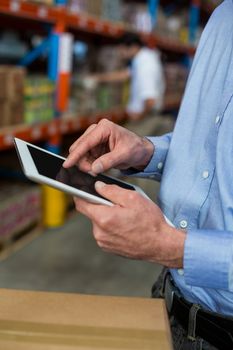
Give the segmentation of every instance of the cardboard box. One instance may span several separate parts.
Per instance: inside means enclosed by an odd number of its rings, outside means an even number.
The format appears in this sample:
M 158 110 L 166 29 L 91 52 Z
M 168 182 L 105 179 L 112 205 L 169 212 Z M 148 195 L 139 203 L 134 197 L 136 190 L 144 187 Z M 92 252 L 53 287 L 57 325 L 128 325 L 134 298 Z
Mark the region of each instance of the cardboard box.
M 0 65 L 0 82 L 1 80 L 0 89 L 0 99 L 14 100 L 18 100 L 23 99 L 24 91 L 24 89 L 25 69 L 18 67 L 4 65 Z
M 0 98 L 0 127 L 4 127 L 5 126 L 10 125 L 10 118 L 8 104 L 5 100 L 1 100 Z
M 24 2 L 28 2 L 33 3 L 45 5 L 54 5 L 54 1 L 52 0 L 23 0 Z
M 15 125 L 23 123 L 24 114 L 24 110 L 23 99 L 21 100 L 0 100 L 0 127 L 4 126 Z
M 74 349 L 79 350 L 103 349 L 110 350 L 128 350 L 132 349 L 149 350 L 162 350 L 172 349 L 170 338 L 169 327 L 167 321 L 165 307 L 162 300 L 135 298 L 92 296 L 82 295 L 8 290 L 2 289 L 0 293 L 0 308 L 1 312 L 0 329 L 0 348 L 6 350 L 70 350 Z

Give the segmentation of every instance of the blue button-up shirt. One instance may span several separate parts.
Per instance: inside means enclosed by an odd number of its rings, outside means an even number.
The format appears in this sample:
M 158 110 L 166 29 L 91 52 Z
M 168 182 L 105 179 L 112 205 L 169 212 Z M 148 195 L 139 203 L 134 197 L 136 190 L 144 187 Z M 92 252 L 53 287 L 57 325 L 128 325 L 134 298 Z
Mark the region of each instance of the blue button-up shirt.
M 171 269 L 171 273 L 177 285 L 187 300 L 201 304 L 205 308 L 228 315 L 233 315 L 233 0 L 226 0 L 215 11 L 211 17 L 203 33 L 195 56 L 177 121 L 173 133 L 158 137 L 149 138 L 155 146 L 154 155 L 142 176 L 153 176 L 157 180 L 161 180 L 161 186 L 159 198 L 160 206 L 164 213 L 173 223 L 177 227 L 187 231 L 184 254 L 184 270 Z

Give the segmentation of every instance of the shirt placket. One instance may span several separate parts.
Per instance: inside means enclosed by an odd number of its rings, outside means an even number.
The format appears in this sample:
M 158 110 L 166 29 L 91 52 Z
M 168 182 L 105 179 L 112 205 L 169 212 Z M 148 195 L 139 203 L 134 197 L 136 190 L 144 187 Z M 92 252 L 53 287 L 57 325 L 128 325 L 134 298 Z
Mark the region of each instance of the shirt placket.
M 198 220 L 200 211 L 206 200 L 208 196 L 215 172 L 216 160 L 216 152 L 218 133 L 226 110 L 233 96 L 232 92 L 229 91 L 224 94 L 221 105 L 217 114 L 211 118 L 211 122 L 210 131 L 207 139 L 205 144 L 205 148 L 203 151 L 203 155 L 201 160 L 200 165 L 195 184 L 189 195 L 177 214 L 175 218 L 174 223 L 176 227 L 185 230 L 198 228 Z M 193 206 L 193 198 L 195 198 L 195 206 Z

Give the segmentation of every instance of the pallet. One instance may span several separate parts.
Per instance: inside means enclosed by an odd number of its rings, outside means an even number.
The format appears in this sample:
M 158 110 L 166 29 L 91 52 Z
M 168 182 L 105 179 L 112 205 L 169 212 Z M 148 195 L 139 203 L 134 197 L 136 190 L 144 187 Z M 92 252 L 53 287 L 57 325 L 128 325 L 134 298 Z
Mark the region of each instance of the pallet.
M 18 251 L 28 244 L 30 243 L 39 236 L 41 235 L 42 231 L 42 227 L 36 222 L 25 228 L 25 229 L 10 237 L 1 241 L 0 242 L 0 261 L 2 261 L 8 258 L 9 256 Z

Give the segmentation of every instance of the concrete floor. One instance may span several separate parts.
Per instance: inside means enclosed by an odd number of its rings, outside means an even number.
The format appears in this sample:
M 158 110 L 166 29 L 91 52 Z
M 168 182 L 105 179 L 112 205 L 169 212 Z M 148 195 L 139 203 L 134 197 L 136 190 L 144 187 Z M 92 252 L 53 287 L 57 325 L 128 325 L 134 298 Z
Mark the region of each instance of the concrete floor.
M 24 248 L 0 264 L 0 287 L 21 289 L 72 292 L 92 294 L 135 296 L 150 296 L 150 288 L 155 278 L 159 268 L 153 264 L 137 261 L 133 261 L 129 260 L 102 252 L 96 245 L 91 233 L 91 224 L 86 218 L 80 215 L 76 215 L 65 224 L 65 226 L 59 229 L 47 231 L 42 235 Z
M 107 295 L 130 296 L 150 297 L 150 288 L 160 271 L 161 267 L 155 264 L 138 261 L 134 261 L 115 256 L 102 252 L 97 246 L 92 236 L 91 229 L 91 223 L 84 217 L 79 214 L 75 214 L 69 219 L 63 227 L 55 230 L 48 230 L 32 242 L 19 251 L 0 263 L 0 288 L 8 288 L 38 290 L 70 292 Z M 173 125 L 173 119 L 164 117 L 135 123 L 127 123 L 126 126 L 130 129 L 135 131 L 139 134 L 158 134 L 172 130 Z M 135 182 L 144 189 L 147 194 L 155 199 L 155 195 L 158 190 L 159 185 L 149 180 L 136 179 Z

